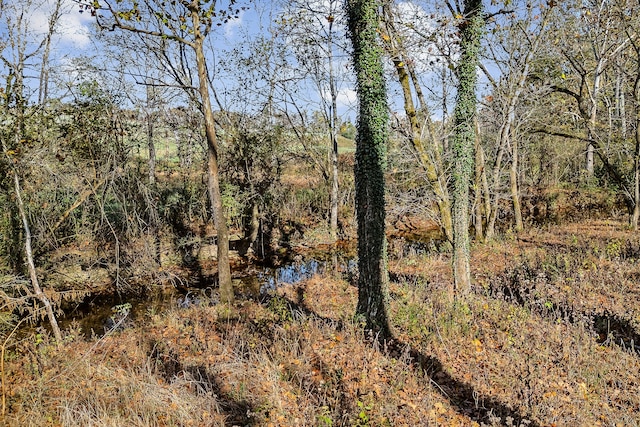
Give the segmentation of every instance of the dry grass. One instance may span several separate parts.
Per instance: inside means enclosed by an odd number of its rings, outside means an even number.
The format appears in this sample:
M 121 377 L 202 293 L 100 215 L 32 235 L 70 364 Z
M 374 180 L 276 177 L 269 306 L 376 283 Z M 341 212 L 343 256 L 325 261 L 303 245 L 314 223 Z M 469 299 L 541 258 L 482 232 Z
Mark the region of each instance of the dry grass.
M 220 315 L 218 307 L 197 307 L 158 314 L 151 313 L 135 327 L 97 340 L 86 340 L 69 332 L 69 342 L 58 352 L 43 338 L 30 337 L 14 346 L 6 359 L 8 412 L 4 419 L 5 425 L 106 426 L 470 426 L 474 425 L 587 426 L 640 425 L 640 357 L 611 340 L 605 341 L 594 331 L 593 314 L 608 312 L 628 321 L 631 330 L 637 327 L 637 268 L 634 237 L 617 223 L 598 223 L 552 228 L 487 245 L 479 245 L 473 250 L 478 289 L 463 302 L 449 303 L 445 290 L 449 278 L 447 254 L 408 254 L 392 262 L 392 312 L 396 341 L 379 345 L 352 322 L 357 291 L 344 279 L 329 275 L 317 276 L 297 285 L 285 287 L 264 302 L 246 301 L 238 305 L 238 316 L 231 321 Z M 519 301 L 503 291 L 520 286 L 528 290 Z

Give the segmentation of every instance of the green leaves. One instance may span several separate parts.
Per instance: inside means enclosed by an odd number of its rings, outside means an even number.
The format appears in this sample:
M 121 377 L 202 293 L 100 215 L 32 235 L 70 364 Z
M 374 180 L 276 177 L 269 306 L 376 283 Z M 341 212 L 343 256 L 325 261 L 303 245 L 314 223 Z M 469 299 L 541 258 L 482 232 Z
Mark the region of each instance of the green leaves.
M 115 14 L 118 18 L 123 20 L 130 21 L 134 20 L 138 22 L 142 21 L 141 20 L 141 16 L 140 11 L 136 4 L 134 4 L 134 8 L 127 10 L 116 12 Z

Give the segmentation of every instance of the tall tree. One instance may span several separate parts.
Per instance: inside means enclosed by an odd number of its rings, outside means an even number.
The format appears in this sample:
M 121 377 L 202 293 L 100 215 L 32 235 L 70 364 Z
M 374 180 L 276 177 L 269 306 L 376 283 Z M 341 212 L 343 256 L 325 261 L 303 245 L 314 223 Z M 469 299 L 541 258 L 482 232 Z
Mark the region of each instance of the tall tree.
M 446 55 L 434 40 L 446 37 L 439 37 L 443 29 L 438 27 L 424 35 L 422 27 L 417 30 L 418 34 L 404 34 L 397 27 L 396 22 L 399 18 L 391 2 L 385 2 L 384 9 L 385 26 L 382 30 L 384 43 L 387 53 L 391 56 L 399 83 L 402 89 L 405 111 L 409 124 L 406 134 L 407 138 L 416 154 L 421 166 L 425 170 L 427 179 L 435 196 L 435 201 L 438 208 L 440 227 L 445 237 L 451 242 L 453 241 L 453 229 L 451 215 L 451 202 L 447 184 L 446 169 L 442 154 L 444 148 L 432 117 L 432 112 L 426 102 L 416 68 L 416 58 L 412 56 L 406 46 L 412 46 L 416 50 L 422 49 L 419 55 L 425 52 L 440 52 L 439 55 L 431 53 L 429 61 L 442 69 L 448 68 L 440 57 Z M 417 26 L 412 23 L 404 23 L 405 29 L 415 30 Z M 428 39 L 428 44 L 420 43 L 421 39 Z M 414 98 L 418 100 L 417 109 L 414 102 Z
M 386 251 L 385 220 L 385 188 L 384 171 L 386 164 L 386 148 L 388 137 L 388 125 L 389 117 L 382 60 L 382 50 L 378 38 L 380 0 L 348 0 L 346 4 L 347 9 L 349 33 L 353 48 L 353 61 L 356 74 L 359 105 L 357 126 L 355 178 L 356 186 L 356 211 L 358 227 L 358 257 L 359 276 L 358 280 L 359 294 L 356 314 L 364 316 L 367 328 L 377 333 L 381 339 L 387 337 L 391 334 L 388 318 L 388 277 Z
M 469 186 L 474 167 L 475 122 L 477 101 L 476 97 L 477 73 L 481 38 L 484 26 L 483 7 L 481 0 L 465 0 L 463 13 L 459 15 L 460 43 L 460 57 L 457 67 L 458 87 L 454 112 L 454 127 L 451 142 L 453 173 L 451 182 L 453 229 L 453 255 L 454 293 L 467 293 L 471 285 L 470 261 L 469 218 Z
M 638 230 L 638 225 L 640 218 L 640 44 L 635 36 L 630 38 L 632 47 L 631 52 L 631 56 L 635 63 L 635 67 L 630 67 L 630 80 L 633 82 L 632 87 L 632 102 L 634 114 L 635 129 L 634 136 L 633 165 L 633 177 L 631 186 L 633 195 L 633 208 L 630 219 L 630 224 L 633 230 Z M 624 30 L 627 35 L 636 34 L 640 26 L 637 17 L 639 5 L 634 2 L 630 4 L 625 0 L 618 1 L 618 14 L 622 16 L 625 24 Z M 622 126 L 622 138 L 626 140 L 626 134 L 624 123 Z M 637 18 L 634 19 L 625 19 L 626 12 Z M 624 117 L 624 108 L 623 113 L 619 116 Z M 622 90 L 620 94 L 624 94 L 624 90 Z M 624 96 L 621 101 L 624 102 Z
M 331 243 L 335 243 L 337 239 L 338 227 L 339 184 L 338 175 L 338 137 L 339 127 L 338 100 L 339 90 L 338 85 L 340 76 L 337 53 L 343 46 L 338 45 L 344 40 L 341 36 L 344 32 L 344 17 L 339 0 L 306 0 L 302 1 L 286 1 L 285 11 L 280 20 L 279 32 L 282 32 L 296 60 L 293 66 L 297 68 L 294 73 L 303 73 L 300 83 L 309 79 L 319 92 L 322 105 L 322 112 L 326 125 L 330 143 L 328 168 L 323 165 L 323 174 L 327 173 L 330 186 L 329 231 Z M 286 84 L 295 91 L 297 86 L 290 78 Z
M 109 0 L 88 2 L 80 0 L 78 4 L 92 12 L 101 28 L 122 30 L 177 43 L 191 49 L 195 57 L 198 80 L 197 94 L 199 95 L 200 108 L 204 118 L 204 127 L 207 143 L 207 179 L 217 237 L 217 252 L 218 274 L 221 302 L 231 303 L 234 298 L 229 261 L 229 232 L 220 189 L 218 157 L 219 151 L 210 94 L 210 86 L 205 53 L 205 42 L 211 33 L 212 26 L 217 18 L 225 23 L 240 11 L 232 8 L 237 1 L 230 0 L 226 8 L 217 9 L 217 1 L 182 0 L 169 4 L 160 0 L 145 1 L 141 4 L 136 1 Z
M 636 30 L 627 31 L 627 23 L 633 22 L 632 5 L 611 1 L 599 2 L 578 0 L 554 3 L 557 10 L 551 23 L 547 57 L 537 61 L 535 72 L 531 73 L 531 79 L 551 93 L 546 98 L 547 106 L 544 120 L 536 131 L 586 144 L 586 166 L 579 173 L 594 183 L 594 155 L 600 160 L 603 176 L 614 182 L 625 201 L 632 216 L 636 205 L 634 184 L 625 167 L 626 160 L 634 157 L 633 141 L 626 141 L 626 122 L 628 118 L 623 115 L 625 92 L 633 99 L 633 75 L 625 75 L 620 70 L 632 55 L 631 49 L 638 38 Z M 548 114 L 548 110 L 559 105 L 555 96 L 561 96 L 570 102 L 561 107 L 565 120 Z M 614 125 L 614 120 L 619 122 L 620 126 Z M 619 13 L 621 3 L 623 12 Z

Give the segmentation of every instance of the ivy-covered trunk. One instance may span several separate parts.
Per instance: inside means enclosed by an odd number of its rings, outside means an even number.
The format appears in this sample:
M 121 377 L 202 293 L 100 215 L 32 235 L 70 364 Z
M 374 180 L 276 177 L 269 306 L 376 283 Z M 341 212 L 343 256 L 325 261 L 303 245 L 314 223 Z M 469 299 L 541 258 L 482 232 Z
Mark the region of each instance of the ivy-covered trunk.
M 388 135 L 388 111 L 382 61 L 382 50 L 378 41 L 379 6 L 380 2 L 376 0 L 347 0 L 347 9 L 349 33 L 353 46 L 353 60 L 356 73 L 359 110 L 357 125 L 355 178 L 356 196 L 356 211 L 358 227 L 358 259 L 359 274 L 358 283 L 359 291 L 356 315 L 365 318 L 366 328 L 377 334 L 378 338 L 390 337 L 390 330 L 387 311 L 389 298 L 385 227 L 385 190 L 384 171 L 386 164 L 386 154 Z
M 454 246 L 453 256 L 454 292 L 458 294 L 463 294 L 469 291 L 471 284 L 470 261 L 469 222 L 469 190 L 470 182 L 474 168 L 474 148 L 475 134 L 474 125 L 476 110 L 476 93 L 478 57 L 483 26 L 483 8 L 481 0 L 465 0 L 463 18 L 459 25 L 460 31 L 460 57 L 457 69 L 458 81 L 458 87 L 454 117 L 454 129 L 451 146 L 453 159 L 452 194 L 452 199 Z

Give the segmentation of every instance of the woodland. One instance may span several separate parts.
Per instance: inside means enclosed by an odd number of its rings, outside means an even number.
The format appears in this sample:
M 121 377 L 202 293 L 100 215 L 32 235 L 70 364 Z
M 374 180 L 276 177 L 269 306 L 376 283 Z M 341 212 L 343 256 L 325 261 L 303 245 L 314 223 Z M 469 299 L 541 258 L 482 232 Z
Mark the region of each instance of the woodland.
M 0 0 L 0 424 L 14 426 L 640 426 L 640 45 L 640 3 L 628 0 L 427 0 L 405 1 L 379 0 L 145 0 Z

